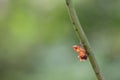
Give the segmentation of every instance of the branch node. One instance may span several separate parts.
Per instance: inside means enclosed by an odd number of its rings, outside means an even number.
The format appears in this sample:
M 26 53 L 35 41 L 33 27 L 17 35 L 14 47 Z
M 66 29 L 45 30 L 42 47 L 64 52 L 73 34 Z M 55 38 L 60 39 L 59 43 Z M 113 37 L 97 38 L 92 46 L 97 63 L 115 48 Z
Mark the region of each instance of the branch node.
M 69 6 L 69 4 L 68 0 L 66 0 L 66 5 Z

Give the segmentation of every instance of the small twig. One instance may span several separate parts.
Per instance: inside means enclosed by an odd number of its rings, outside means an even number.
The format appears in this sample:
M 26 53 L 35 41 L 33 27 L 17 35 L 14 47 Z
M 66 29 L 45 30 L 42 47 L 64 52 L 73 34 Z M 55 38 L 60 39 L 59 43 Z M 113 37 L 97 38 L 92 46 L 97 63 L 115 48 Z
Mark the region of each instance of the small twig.
M 99 68 L 95 58 L 91 49 L 89 43 L 85 34 L 82 28 L 82 26 L 81 26 L 78 18 L 75 10 L 73 4 L 71 0 L 66 0 L 66 4 L 68 8 L 70 16 L 72 20 L 73 26 L 74 24 L 74 29 L 77 35 L 79 40 L 80 40 L 83 45 L 83 46 L 85 49 L 89 58 L 91 64 L 95 73 L 98 80 L 104 80 Z

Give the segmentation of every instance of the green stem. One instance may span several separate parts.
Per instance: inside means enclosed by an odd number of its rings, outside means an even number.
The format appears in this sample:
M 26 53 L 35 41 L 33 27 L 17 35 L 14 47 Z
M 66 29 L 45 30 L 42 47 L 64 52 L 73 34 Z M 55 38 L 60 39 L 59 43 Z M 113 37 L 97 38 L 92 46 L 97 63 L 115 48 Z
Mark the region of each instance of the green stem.
M 71 0 L 66 0 L 66 4 L 68 8 L 70 16 L 72 20 L 72 22 L 74 26 L 73 26 L 76 33 L 78 37 L 78 38 L 81 42 L 86 51 L 88 56 L 93 69 L 95 73 L 98 80 L 104 80 L 99 68 L 93 53 L 90 46 L 86 36 L 83 30 L 78 18 L 75 10 L 73 4 Z

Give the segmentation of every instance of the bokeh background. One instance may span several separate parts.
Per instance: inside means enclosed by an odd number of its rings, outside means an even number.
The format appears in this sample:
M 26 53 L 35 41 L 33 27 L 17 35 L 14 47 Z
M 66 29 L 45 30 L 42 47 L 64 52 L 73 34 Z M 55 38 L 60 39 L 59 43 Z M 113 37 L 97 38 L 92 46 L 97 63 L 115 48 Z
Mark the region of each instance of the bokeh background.
M 79 42 L 73 29 L 69 16 L 67 8 L 65 4 L 65 0 L 0 0 L 0 80 L 97 80 L 90 63 L 89 64 L 89 60 L 84 62 L 80 62 L 75 51 L 72 49 L 72 45 L 79 44 Z M 93 50 L 98 63 L 103 74 L 106 80 L 120 80 L 120 0 L 73 0 L 75 7 L 81 23 L 90 43 Z

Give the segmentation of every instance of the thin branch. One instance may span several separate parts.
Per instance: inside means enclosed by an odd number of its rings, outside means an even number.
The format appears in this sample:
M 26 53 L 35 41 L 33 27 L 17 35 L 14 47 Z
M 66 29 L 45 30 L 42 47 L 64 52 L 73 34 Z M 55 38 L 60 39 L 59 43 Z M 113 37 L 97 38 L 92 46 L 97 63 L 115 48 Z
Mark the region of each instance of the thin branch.
M 95 73 L 98 80 L 104 80 L 99 68 L 93 53 L 90 46 L 86 36 L 83 30 L 78 18 L 75 10 L 73 4 L 71 0 L 66 0 L 66 4 L 68 8 L 70 16 L 72 20 L 72 22 L 74 26 L 73 26 L 76 33 L 78 37 L 78 38 L 81 42 L 86 51 L 89 58 L 89 60 Z

